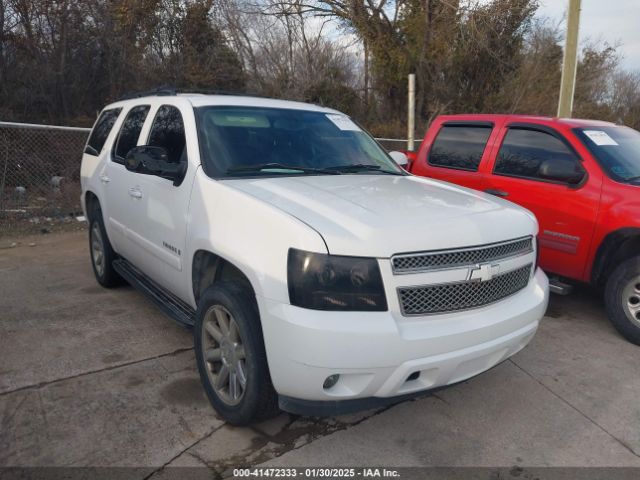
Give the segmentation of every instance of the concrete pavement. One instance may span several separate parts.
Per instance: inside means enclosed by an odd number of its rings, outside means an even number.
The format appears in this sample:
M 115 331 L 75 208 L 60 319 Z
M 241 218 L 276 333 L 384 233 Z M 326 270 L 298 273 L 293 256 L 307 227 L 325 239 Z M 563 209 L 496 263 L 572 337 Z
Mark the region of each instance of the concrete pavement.
M 149 466 L 161 477 L 163 466 L 208 466 L 217 476 L 236 466 L 257 465 L 520 466 L 640 466 L 640 349 L 624 341 L 608 324 L 601 303 L 586 291 L 567 297 L 552 297 L 549 313 L 531 345 L 490 372 L 433 395 L 385 409 L 336 418 L 300 418 L 285 414 L 252 428 L 234 428 L 224 424 L 211 409 L 201 389 L 194 364 L 190 332 L 174 324 L 130 286 L 108 291 L 99 287 L 92 276 L 85 232 L 28 238 L 15 248 L 0 248 L 0 466 Z

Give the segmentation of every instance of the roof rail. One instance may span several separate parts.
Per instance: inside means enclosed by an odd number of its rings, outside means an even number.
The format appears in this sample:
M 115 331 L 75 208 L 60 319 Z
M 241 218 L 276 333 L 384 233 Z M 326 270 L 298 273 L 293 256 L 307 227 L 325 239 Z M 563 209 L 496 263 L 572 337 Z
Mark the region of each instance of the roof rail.
M 192 88 L 180 88 L 168 86 L 163 86 L 156 89 L 145 91 L 129 93 L 119 97 L 117 101 L 150 96 L 174 96 L 180 94 L 188 94 L 192 93 L 196 94 L 219 95 L 224 95 L 247 96 L 265 98 L 273 98 L 255 93 L 236 91 L 229 91 L 212 89 Z
M 149 96 L 173 96 L 178 93 L 176 89 L 172 87 L 159 87 L 159 88 L 147 91 L 133 92 L 125 94 L 118 98 L 117 101 L 126 100 L 135 98 L 139 98 Z

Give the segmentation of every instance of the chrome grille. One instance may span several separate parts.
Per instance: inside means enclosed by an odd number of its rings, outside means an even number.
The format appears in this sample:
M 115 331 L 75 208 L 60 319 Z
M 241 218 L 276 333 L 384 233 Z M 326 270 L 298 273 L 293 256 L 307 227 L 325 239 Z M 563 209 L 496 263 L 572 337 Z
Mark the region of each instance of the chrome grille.
M 413 287 L 402 287 L 398 289 L 401 308 L 404 315 L 422 315 L 456 311 L 480 307 L 500 300 L 513 294 L 526 287 L 530 277 L 532 263 L 525 266 L 497 276 L 487 281 L 463 281 L 465 282 Z
M 504 242 L 477 247 L 472 247 L 459 249 L 396 255 L 392 257 L 392 266 L 394 274 L 411 273 L 428 270 L 450 268 L 471 265 L 488 262 L 524 254 L 533 251 L 532 236 Z

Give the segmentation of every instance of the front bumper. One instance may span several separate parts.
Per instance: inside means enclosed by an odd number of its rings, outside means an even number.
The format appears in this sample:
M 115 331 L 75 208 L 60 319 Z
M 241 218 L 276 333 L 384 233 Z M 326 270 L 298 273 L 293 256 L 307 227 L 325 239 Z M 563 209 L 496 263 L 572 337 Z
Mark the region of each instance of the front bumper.
M 332 312 L 308 310 L 258 297 L 268 361 L 272 380 L 285 408 L 296 403 L 314 405 L 322 412 L 321 401 L 330 404 L 357 399 L 393 399 L 457 383 L 487 370 L 519 351 L 531 340 L 547 307 L 548 297 L 548 278 L 539 268 L 526 288 L 516 294 L 497 303 L 476 309 L 448 314 L 404 318 L 395 308 L 385 312 Z M 338 373 L 340 378 L 336 385 L 328 389 L 323 388 L 324 379 Z

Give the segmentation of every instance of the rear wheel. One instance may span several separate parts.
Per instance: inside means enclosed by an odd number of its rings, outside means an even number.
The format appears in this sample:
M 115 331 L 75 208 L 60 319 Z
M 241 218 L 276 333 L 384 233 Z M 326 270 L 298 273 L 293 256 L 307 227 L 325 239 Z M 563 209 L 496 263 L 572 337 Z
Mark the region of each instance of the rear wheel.
M 197 364 L 203 386 L 212 405 L 225 420 L 234 425 L 244 425 L 253 421 L 268 418 L 278 413 L 277 396 L 271 384 L 257 306 L 252 292 L 238 281 L 221 281 L 204 292 L 199 302 L 194 330 L 194 341 Z
M 628 340 L 636 345 L 640 345 L 640 255 L 621 262 L 614 270 L 607 281 L 605 293 L 605 301 L 608 314 L 615 328 Z
M 114 269 L 112 263 L 117 257 L 110 243 L 105 230 L 101 210 L 98 204 L 94 203 L 91 208 L 89 216 L 89 243 L 92 265 L 95 277 L 99 284 L 107 288 L 111 288 L 120 285 L 124 282 L 122 278 Z

